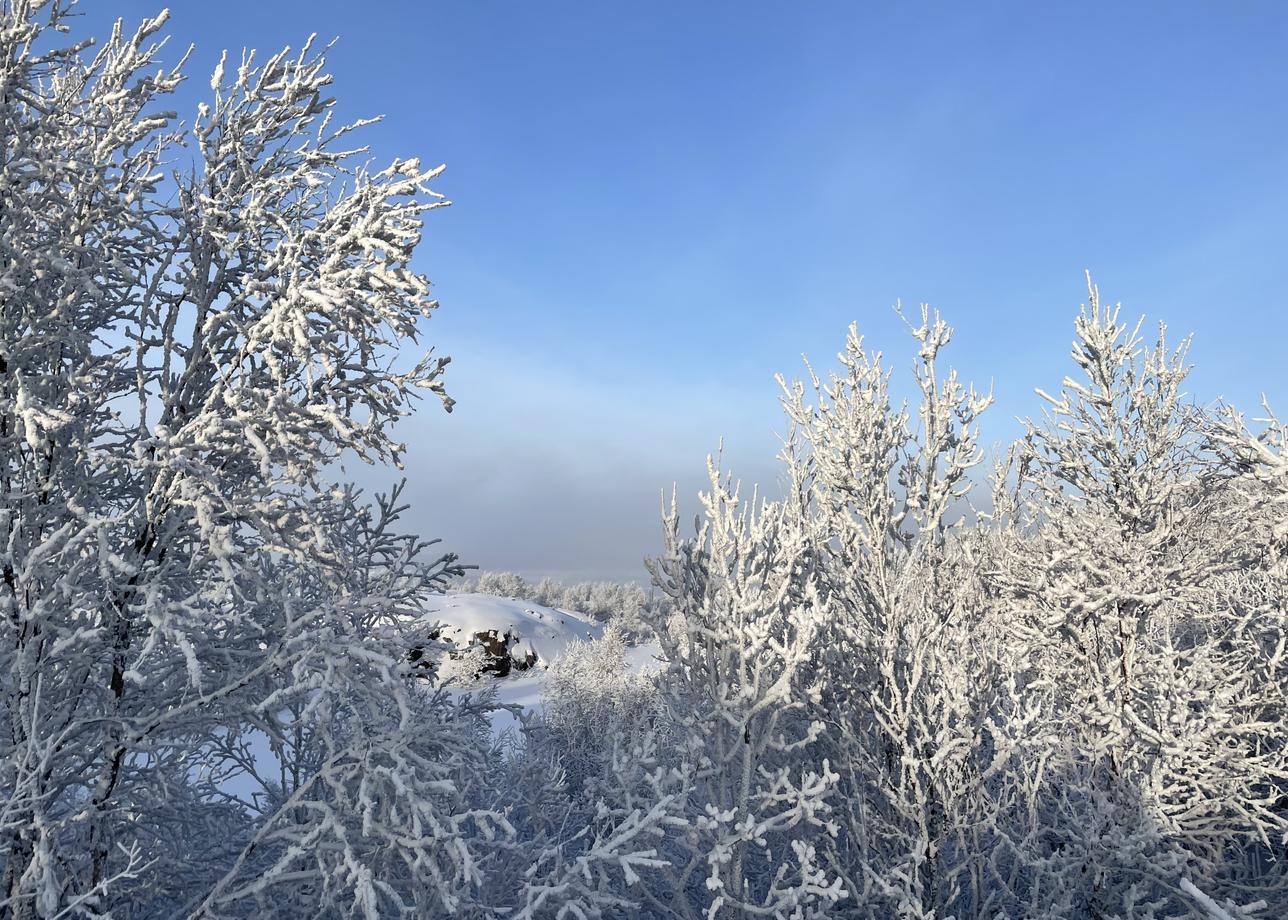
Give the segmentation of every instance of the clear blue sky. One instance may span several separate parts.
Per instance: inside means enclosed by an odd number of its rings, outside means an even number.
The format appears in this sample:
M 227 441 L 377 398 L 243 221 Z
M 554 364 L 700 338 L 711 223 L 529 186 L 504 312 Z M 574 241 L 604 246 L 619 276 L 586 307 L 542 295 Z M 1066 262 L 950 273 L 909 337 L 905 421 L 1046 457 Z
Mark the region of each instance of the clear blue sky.
M 431 216 L 420 261 L 443 302 L 429 338 L 454 359 L 448 383 L 460 406 L 450 417 L 430 407 L 404 426 L 416 526 L 482 567 L 575 577 L 638 577 L 641 556 L 658 551 L 658 491 L 676 480 L 689 510 L 706 455 L 724 434 L 731 465 L 746 479 L 772 480 L 779 419 L 772 373 L 797 371 L 802 351 L 826 367 L 852 321 L 905 372 L 912 356 L 891 305 L 931 302 L 959 328 L 951 356 L 966 378 L 997 387 L 986 439 L 1000 443 L 1018 432 L 1014 417 L 1039 411 L 1032 387 L 1056 388 L 1067 369 L 1072 324 L 1090 267 L 1106 298 L 1195 336 L 1193 390 L 1204 402 L 1220 395 L 1251 411 L 1263 392 L 1288 413 L 1288 376 L 1283 369 L 1288 318 L 1288 3 L 646 3 L 180 0 L 169 27 L 179 43 L 196 42 L 191 92 L 201 89 L 221 47 L 275 50 L 312 32 L 341 39 L 330 57 L 343 114 L 387 116 L 367 137 L 377 158 L 412 155 L 449 165 L 438 186 L 456 204 Z M 86 1 L 86 27 L 156 12 L 153 3 Z

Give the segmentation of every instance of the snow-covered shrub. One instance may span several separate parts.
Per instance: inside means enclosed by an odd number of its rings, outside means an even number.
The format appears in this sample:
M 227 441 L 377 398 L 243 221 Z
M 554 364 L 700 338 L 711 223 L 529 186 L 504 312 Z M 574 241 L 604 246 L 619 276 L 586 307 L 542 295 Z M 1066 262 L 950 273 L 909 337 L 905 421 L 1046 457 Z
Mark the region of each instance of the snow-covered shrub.
M 632 747 L 647 735 L 665 747 L 673 735 L 659 698 L 654 674 L 647 670 L 633 672 L 627 661 L 628 646 L 620 632 L 611 626 L 600 639 L 588 641 L 578 640 L 570 643 L 550 668 L 545 678 L 543 727 L 557 749 L 570 785 L 578 789 L 587 777 L 598 775 L 611 764 L 614 747 Z
M 667 867 L 666 842 L 689 824 L 692 778 L 685 764 L 675 765 L 674 757 L 648 732 L 628 743 L 619 731 L 606 734 L 610 756 L 600 776 L 588 777 L 578 790 L 570 787 L 565 778 L 559 742 L 550 743 L 550 734 L 534 727 L 528 734 L 526 744 L 504 764 L 497 786 L 518 843 L 500 845 L 491 852 L 483 895 L 485 908 L 467 916 L 529 919 L 570 917 L 605 920 L 621 917 L 694 917 L 694 905 L 677 897 L 659 873 Z
M 539 600 L 533 596 L 532 588 L 524 578 L 516 573 L 504 572 L 483 572 L 478 575 L 469 589 L 475 592 L 494 596 L 515 599 Z

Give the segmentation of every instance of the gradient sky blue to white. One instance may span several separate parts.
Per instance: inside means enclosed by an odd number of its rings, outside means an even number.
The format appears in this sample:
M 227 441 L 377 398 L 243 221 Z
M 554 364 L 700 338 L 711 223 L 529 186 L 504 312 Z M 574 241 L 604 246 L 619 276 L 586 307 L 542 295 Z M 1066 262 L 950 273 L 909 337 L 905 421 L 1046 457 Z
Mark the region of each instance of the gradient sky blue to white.
M 1205 402 L 1220 395 L 1251 411 L 1264 392 L 1288 413 L 1288 283 L 1288 5 L 1278 2 L 1085 3 L 415 2 L 408 0 L 177 0 L 169 29 L 180 43 L 196 42 L 191 94 L 201 89 L 221 47 L 273 50 L 313 32 L 341 38 L 330 58 L 343 114 L 388 116 L 365 136 L 378 160 L 406 154 L 449 165 L 437 187 L 456 203 L 430 216 L 419 267 L 435 280 L 442 308 L 427 332 L 453 360 L 448 385 L 460 404 L 450 417 L 428 404 L 405 427 L 414 526 L 481 567 L 575 577 L 639 577 L 641 557 L 658 550 L 658 491 L 676 480 L 690 512 L 707 454 L 724 434 L 728 463 L 747 480 L 772 481 L 779 423 L 773 372 L 796 373 L 802 351 L 826 367 L 852 321 L 905 373 L 912 356 L 892 304 L 930 301 L 959 328 L 950 356 L 966 377 L 997 389 L 985 439 L 999 444 L 1019 431 L 1014 417 L 1039 411 L 1033 386 L 1054 390 L 1067 369 L 1071 327 L 1090 267 L 1105 297 L 1195 337 L 1192 391 Z M 84 1 L 87 29 L 156 12 L 154 3 Z

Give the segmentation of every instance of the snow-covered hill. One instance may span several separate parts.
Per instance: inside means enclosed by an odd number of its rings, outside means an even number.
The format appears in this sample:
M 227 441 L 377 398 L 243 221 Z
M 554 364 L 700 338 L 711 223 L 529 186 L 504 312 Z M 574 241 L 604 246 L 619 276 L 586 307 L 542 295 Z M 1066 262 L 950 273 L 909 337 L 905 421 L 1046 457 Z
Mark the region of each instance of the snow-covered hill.
M 436 623 L 441 624 L 438 639 L 451 643 L 458 655 L 472 648 L 482 648 L 490 659 L 507 652 L 516 672 L 530 668 L 543 670 L 561 655 L 572 640 L 596 640 L 603 632 L 603 625 L 582 615 L 521 600 L 476 594 L 451 594 L 436 597 L 425 603 L 417 622 L 424 628 Z M 511 668 L 499 670 L 499 676 L 509 675 Z
M 464 693 L 491 685 L 499 702 L 533 710 L 542 706 L 547 669 L 576 641 L 596 641 L 604 635 L 604 625 L 584 615 L 523 600 L 478 594 L 463 593 L 437 596 L 427 601 L 407 626 L 408 641 L 433 634 L 452 645 L 452 654 L 438 659 L 451 686 Z M 636 673 L 656 667 L 657 645 L 651 644 L 628 649 L 625 663 L 628 670 Z M 493 729 L 498 733 L 513 724 L 513 716 L 506 710 L 499 710 L 493 717 Z M 495 666 L 496 659 L 503 654 L 510 659 L 502 669 Z

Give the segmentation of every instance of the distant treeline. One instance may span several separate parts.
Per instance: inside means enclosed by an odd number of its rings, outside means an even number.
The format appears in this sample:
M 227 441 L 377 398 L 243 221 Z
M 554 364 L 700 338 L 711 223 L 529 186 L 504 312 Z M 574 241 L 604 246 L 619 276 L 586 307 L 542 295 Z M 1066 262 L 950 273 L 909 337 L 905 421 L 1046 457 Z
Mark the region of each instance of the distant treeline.
M 590 581 L 567 584 L 548 577 L 533 582 L 514 572 L 482 571 L 453 581 L 447 590 L 451 593 L 473 593 L 526 600 L 548 607 L 565 609 L 586 615 L 600 622 L 617 626 L 628 641 L 640 641 L 651 633 L 645 622 L 645 614 L 652 618 L 669 613 L 669 599 L 634 582 Z

